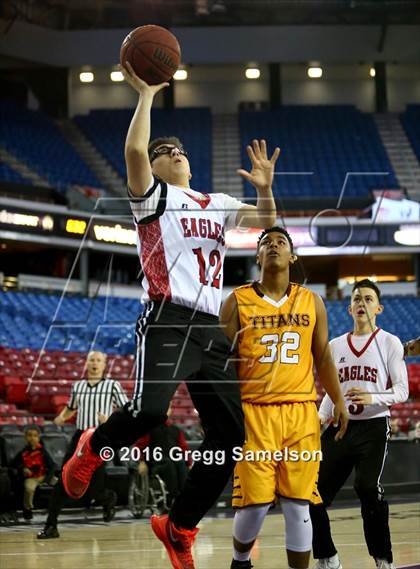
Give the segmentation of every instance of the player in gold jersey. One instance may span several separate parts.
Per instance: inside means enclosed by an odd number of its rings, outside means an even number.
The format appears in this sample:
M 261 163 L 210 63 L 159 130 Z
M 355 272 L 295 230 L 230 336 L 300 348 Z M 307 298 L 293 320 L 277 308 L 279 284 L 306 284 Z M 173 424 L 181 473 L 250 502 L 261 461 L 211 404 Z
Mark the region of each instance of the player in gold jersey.
M 284 228 L 274 227 L 261 233 L 257 248 L 257 263 L 261 269 L 260 281 L 235 289 L 227 298 L 221 310 L 221 323 L 234 348 L 245 418 L 246 441 L 234 473 L 233 506 L 236 510 L 233 528 L 233 557 L 231 569 L 251 569 L 250 552 L 270 506 L 280 497 L 286 526 L 286 545 L 289 569 L 307 569 L 309 562 L 312 537 L 312 529 L 309 512 L 309 502 L 320 502 L 316 486 L 319 467 L 320 449 L 319 421 L 316 404 L 316 393 L 312 368 L 315 363 L 321 383 L 335 403 L 335 423 L 340 424 L 337 440 L 343 436 L 347 426 L 348 417 L 335 366 L 329 349 L 327 316 L 323 301 L 308 289 L 289 281 L 289 268 L 296 261 L 290 236 Z

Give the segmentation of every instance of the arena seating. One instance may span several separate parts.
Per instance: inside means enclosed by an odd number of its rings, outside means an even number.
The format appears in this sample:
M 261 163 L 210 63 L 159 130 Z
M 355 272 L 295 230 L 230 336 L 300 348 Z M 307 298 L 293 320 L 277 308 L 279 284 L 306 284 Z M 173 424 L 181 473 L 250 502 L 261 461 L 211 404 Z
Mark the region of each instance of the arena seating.
M 212 187 L 211 171 L 212 141 L 212 123 L 210 109 L 206 108 L 182 108 L 171 111 L 160 109 L 152 109 L 152 138 L 174 135 L 181 139 L 188 154 L 193 175 L 192 184 L 193 188 L 203 192 L 210 192 Z M 79 127 L 122 177 L 126 179 L 126 169 L 124 159 L 124 145 L 127 132 L 133 113 L 133 109 L 125 109 L 121 110 L 93 110 L 86 116 L 77 116 L 74 120 Z
M 45 349 L 50 351 L 85 352 L 94 346 L 111 354 L 134 354 L 134 328 L 135 318 L 141 310 L 141 303 L 136 299 L 113 297 L 98 297 L 94 299 L 78 296 L 67 296 L 60 303 L 60 297 L 55 295 L 15 292 L 0 292 L 0 309 L 3 317 L 0 323 L 0 345 L 17 348 Z M 384 298 L 385 311 L 378 321 L 379 325 L 388 331 L 400 337 L 403 342 L 410 339 L 417 329 L 417 315 L 419 310 L 420 300 L 415 297 L 395 297 Z M 331 336 L 337 336 L 347 331 L 352 323 L 346 309 L 347 300 L 341 301 L 327 301 Z M 50 372 L 45 368 L 46 378 Z
M 37 415 L 55 416 L 59 413 L 68 400 L 73 382 L 85 376 L 86 353 L 72 352 L 40 352 L 27 348 L 19 350 L 12 348 L 0 347 L 0 401 L 3 397 L 8 403 L 0 403 L 0 425 L 12 423 L 23 426 L 32 423 Z M 106 374 L 119 380 L 129 397 L 132 393 L 135 379 L 135 366 L 134 355 L 109 355 Z M 198 424 L 198 418 L 185 385 L 181 384 L 173 399 L 172 418 L 176 423 L 188 428 Z
M 0 181 L 9 182 L 19 184 L 26 184 L 30 182 L 21 176 L 20 173 L 13 169 L 5 163 L 0 162 Z
M 347 172 L 389 172 L 388 176 L 372 175 L 349 175 L 344 192 L 345 197 L 367 196 L 370 189 L 399 186 L 381 141 L 372 115 L 362 113 L 351 105 L 327 106 L 286 106 L 276 111 L 243 111 L 239 114 L 242 160 L 244 165 L 250 164 L 244 147 L 254 138 L 267 138 L 271 150 L 276 144 L 282 148 L 278 171 L 285 174 L 275 178 L 275 193 L 280 197 L 331 197 L 340 195 Z M 2 143 L 9 151 L 56 187 L 63 190 L 70 184 L 100 188 L 101 184 L 95 175 L 66 140 L 52 120 L 42 113 L 28 110 L 8 101 L 0 103 L 0 117 L 2 121 Z M 202 191 L 212 191 L 212 116 L 209 108 L 182 108 L 171 111 L 152 109 L 152 137 L 174 134 L 178 135 L 188 152 L 193 174 L 192 187 Z M 73 119 L 82 131 L 104 157 L 122 177 L 127 177 L 123 152 L 126 134 L 134 109 L 99 109 Z M 418 156 L 420 155 L 419 106 L 410 105 L 401 119 Z M 0 179 L 11 182 L 20 182 L 20 176 L 1 163 Z M 255 191 L 245 182 L 245 195 L 255 197 Z M 314 172 L 303 176 L 302 172 Z
M 406 132 L 407 136 L 418 159 L 420 160 L 420 105 L 416 104 L 407 105 L 406 111 L 400 115 L 400 119 L 403 126 Z
M 77 185 L 101 188 L 101 184 L 96 176 L 84 162 L 73 148 L 64 138 L 59 129 L 47 115 L 37 111 L 31 111 L 11 101 L 0 101 L 0 121 L 2 125 L 2 131 L 1 144 L 13 155 L 42 177 L 46 178 L 53 187 L 65 191 L 69 185 Z M 0 179 L 7 180 L 5 169 L 0 169 Z M 24 183 L 30 184 L 29 180 Z
M 388 187 L 398 187 L 398 183 L 380 138 L 372 116 L 361 112 L 351 105 L 337 106 L 287 106 L 275 111 L 241 111 L 239 119 L 242 148 L 242 159 L 244 164 L 250 164 L 244 147 L 254 138 L 263 138 L 269 141 L 270 153 L 276 145 L 282 149 L 277 170 L 285 175 L 275 176 L 275 194 L 280 197 L 331 197 L 340 195 L 347 172 L 389 172 L 388 176 L 374 175 L 352 175 L 348 178 L 344 192 L 344 197 L 358 197 L 367 195 L 370 189 Z M 245 195 L 254 196 L 255 192 L 249 184 L 245 182 Z M 314 172 L 311 175 L 291 173 Z
M 420 299 L 416 297 L 404 296 L 387 296 L 383 298 L 384 311 L 377 321 L 378 325 L 387 331 L 398 336 L 403 342 L 410 339 L 417 334 L 418 328 L 417 316 L 420 309 Z M 337 336 L 344 333 L 350 329 L 351 325 L 351 319 L 347 312 L 346 308 L 348 304 L 348 300 L 342 300 L 340 301 L 327 301 L 326 304 L 328 313 L 330 334 L 332 336 Z
M 61 304 L 58 296 L 27 293 L 0 293 L 0 308 L 3 317 L 0 326 L 0 345 L 11 346 L 18 348 L 31 348 L 38 349 L 74 351 L 84 352 L 90 349 L 94 339 L 94 345 L 103 349 L 108 353 L 134 353 L 134 321 L 142 307 L 137 299 L 111 298 L 107 301 L 105 297 L 91 299 L 78 296 L 64 298 Z
M 65 298 L 59 306 L 59 297 L 54 295 L 17 292 L 0 292 L 0 310 L 2 314 L 0 325 L 0 425 L 12 423 L 23 425 L 33 422 L 36 417 L 52 416 L 57 414 L 68 400 L 72 383 L 84 376 L 86 352 L 93 347 L 104 350 L 109 354 L 107 374 L 120 380 L 128 395 L 132 393 L 135 375 L 134 348 L 134 320 L 140 309 L 139 300 L 115 297 L 90 299 L 78 296 Z M 413 297 L 384 297 L 385 310 L 378 320 L 380 326 L 398 336 L 404 341 L 416 335 L 420 299 Z M 393 416 L 402 417 L 404 429 L 417 419 L 420 406 L 420 364 L 417 359 L 411 359 L 409 365 L 410 393 L 413 400 L 413 406 L 394 407 Z M 195 428 L 199 421 L 185 386 L 181 385 L 173 400 L 173 420 L 187 428 Z M 335 337 L 350 330 L 351 322 L 346 309 L 348 299 L 340 301 L 326 301 L 330 326 L 330 334 Z M 52 319 L 57 310 L 56 320 L 52 326 Z

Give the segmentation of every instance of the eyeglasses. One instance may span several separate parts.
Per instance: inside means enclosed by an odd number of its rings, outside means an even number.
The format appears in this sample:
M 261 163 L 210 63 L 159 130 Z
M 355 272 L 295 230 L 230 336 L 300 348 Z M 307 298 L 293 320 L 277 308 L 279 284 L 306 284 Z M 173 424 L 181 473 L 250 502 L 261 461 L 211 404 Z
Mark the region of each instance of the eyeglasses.
M 164 155 L 170 155 L 175 150 L 179 152 L 177 153 L 183 156 L 188 157 L 188 155 L 186 151 L 177 147 L 173 146 L 162 145 L 154 150 L 151 154 L 150 159 L 151 164 L 157 157 Z

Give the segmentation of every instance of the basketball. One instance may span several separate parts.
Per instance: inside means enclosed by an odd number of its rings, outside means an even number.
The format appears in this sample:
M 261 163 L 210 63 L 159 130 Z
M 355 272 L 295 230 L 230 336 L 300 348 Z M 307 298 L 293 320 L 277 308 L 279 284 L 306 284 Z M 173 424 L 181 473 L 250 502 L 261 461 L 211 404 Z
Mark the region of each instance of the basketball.
M 181 56 L 181 52 L 179 44 L 175 36 L 165 28 L 155 25 L 146 25 L 137 28 L 130 32 L 123 41 L 120 52 L 120 61 L 123 66 L 127 60 L 129 62 L 138 76 L 150 85 L 155 85 L 169 80 L 175 73 L 179 65 Z

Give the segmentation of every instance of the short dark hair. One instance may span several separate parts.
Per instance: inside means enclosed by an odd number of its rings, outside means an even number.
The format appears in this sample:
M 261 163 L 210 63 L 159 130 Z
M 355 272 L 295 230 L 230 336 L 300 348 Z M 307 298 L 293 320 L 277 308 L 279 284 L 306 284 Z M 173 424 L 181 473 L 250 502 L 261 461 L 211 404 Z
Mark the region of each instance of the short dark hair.
M 293 243 L 292 239 L 290 235 L 285 228 L 278 226 L 274 226 L 272 227 L 264 230 L 260 235 L 258 239 L 257 246 L 257 252 L 258 252 L 260 245 L 261 240 L 268 234 L 273 232 L 277 232 L 283 234 L 287 239 L 289 243 L 291 252 L 293 252 Z
M 373 290 L 376 294 L 379 302 L 381 301 L 381 294 L 380 290 L 376 284 L 371 280 L 366 278 L 361 280 L 354 283 L 352 290 L 352 295 L 357 289 L 364 288 L 369 288 Z
M 40 429 L 37 425 L 33 424 L 25 426 L 24 431 L 25 436 L 29 431 L 36 431 L 40 436 L 41 432 Z
M 150 159 L 155 149 L 160 146 L 165 144 L 169 144 L 173 145 L 182 150 L 183 148 L 182 142 L 177 137 L 173 136 L 167 137 L 160 137 L 153 140 L 149 142 L 148 149 L 149 160 Z

